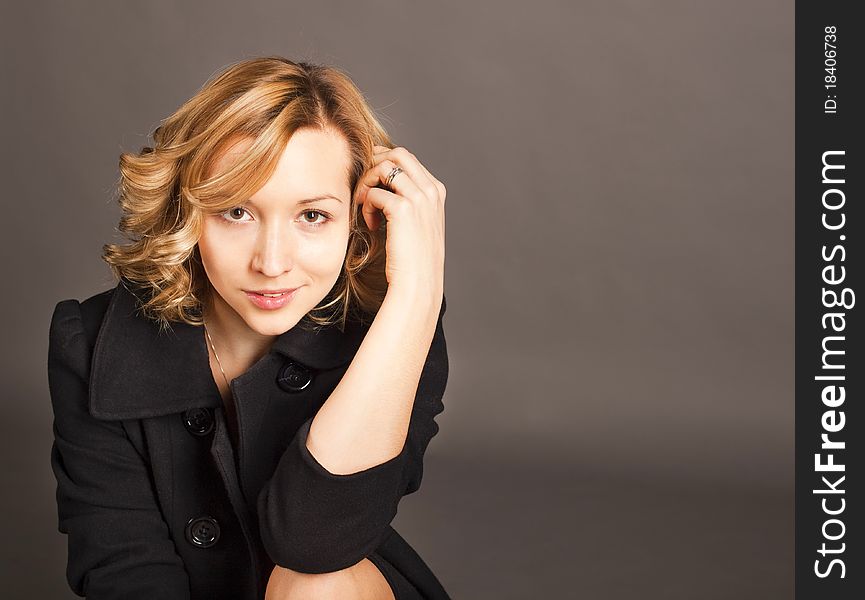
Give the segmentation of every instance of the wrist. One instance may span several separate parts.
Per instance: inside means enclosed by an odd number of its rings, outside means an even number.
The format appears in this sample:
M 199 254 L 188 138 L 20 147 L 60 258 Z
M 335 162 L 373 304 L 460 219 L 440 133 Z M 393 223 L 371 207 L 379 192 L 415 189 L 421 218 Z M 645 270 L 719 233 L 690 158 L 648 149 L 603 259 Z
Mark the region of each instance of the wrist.
M 402 329 L 405 333 L 418 328 L 426 334 L 433 335 L 442 303 L 442 292 L 428 287 L 406 288 L 408 287 L 390 286 L 380 311 L 388 315 L 388 319 L 393 318 L 403 323 Z
M 417 311 L 429 310 L 437 313 L 441 305 L 443 294 L 443 287 L 439 285 L 417 284 L 408 284 L 403 283 L 389 285 L 385 298 L 386 302 L 404 304 L 411 307 Z

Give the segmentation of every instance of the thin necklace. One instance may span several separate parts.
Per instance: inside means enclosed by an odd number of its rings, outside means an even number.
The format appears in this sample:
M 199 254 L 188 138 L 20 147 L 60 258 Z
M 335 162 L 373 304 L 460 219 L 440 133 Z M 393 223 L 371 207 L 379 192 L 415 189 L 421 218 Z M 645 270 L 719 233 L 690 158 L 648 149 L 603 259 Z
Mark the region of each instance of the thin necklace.
M 216 358 L 217 362 L 227 386 L 230 392 L 230 384 L 228 380 L 219 358 L 211 337 L 206 327 L 206 324 L 204 324 L 204 329 L 210 343 L 211 348 Z

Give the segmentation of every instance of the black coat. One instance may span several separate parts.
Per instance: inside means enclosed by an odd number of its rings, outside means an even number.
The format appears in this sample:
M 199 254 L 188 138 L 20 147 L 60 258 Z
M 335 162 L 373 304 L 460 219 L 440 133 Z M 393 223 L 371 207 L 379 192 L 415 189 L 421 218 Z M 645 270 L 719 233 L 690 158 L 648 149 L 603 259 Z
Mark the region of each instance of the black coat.
M 262 599 L 274 563 L 306 574 L 341 570 L 367 557 L 385 574 L 398 600 L 413 598 L 448 599 L 448 595 L 426 564 L 391 526 L 400 499 L 421 486 L 423 453 L 439 428 L 434 419 L 441 411 L 449 364 L 441 320 L 447 306 L 443 299 L 439 319 L 414 402 L 407 442 L 398 457 L 351 475 L 330 474 L 306 449 L 306 437 L 312 418 L 343 376 L 370 325 L 351 323 L 343 333 L 331 326 L 314 332 L 299 325 L 279 336 L 268 353 L 231 383 L 239 427 L 239 448 L 234 448 L 228 433 L 222 399 L 212 375 L 203 328 L 177 322 L 167 334 L 137 311 L 138 293 L 125 281 L 84 301 L 66 300 L 57 303 L 50 326 L 48 377 L 55 424 L 50 463 L 57 481 L 58 531 L 68 535 L 67 581 L 74 592 L 92 599 Z

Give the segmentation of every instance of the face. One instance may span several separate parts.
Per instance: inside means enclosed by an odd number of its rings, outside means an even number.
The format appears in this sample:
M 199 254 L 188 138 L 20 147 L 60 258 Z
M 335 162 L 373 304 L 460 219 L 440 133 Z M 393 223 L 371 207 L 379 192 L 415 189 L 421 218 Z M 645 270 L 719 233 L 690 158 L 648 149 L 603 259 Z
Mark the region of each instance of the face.
M 271 178 L 243 204 L 216 215 L 206 215 L 198 246 L 203 265 L 214 292 L 212 309 L 221 324 L 236 331 L 245 327 L 263 336 L 275 336 L 289 330 L 324 298 L 333 287 L 342 271 L 349 235 L 349 214 L 351 195 L 348 179 L 350 152 L 348 144 L 340 134 L 304 128 L 297 131 L 290 138 Z M 252 144 L 253 139 L 245 138 L 226 150 L 216 162 L 215 169 L 220 171 Z M 294 292 L 275 298 L 268 298 L 254 293 L 264 290 L 276 291 L 296 288 Z

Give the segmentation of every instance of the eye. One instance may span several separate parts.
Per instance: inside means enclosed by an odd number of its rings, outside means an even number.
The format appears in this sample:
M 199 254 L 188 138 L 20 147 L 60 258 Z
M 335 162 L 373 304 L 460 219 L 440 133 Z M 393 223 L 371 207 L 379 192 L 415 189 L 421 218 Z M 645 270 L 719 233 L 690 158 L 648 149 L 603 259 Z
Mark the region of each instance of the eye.
M 233 207 L 220 215 L 227 221 L 233 223 L 246 222 L 232 217 L 237 216 L 242 217 L 244 213 L 248 214 L 245 208 L 239 207 Z
M 318 227 L 322 225 L 327 222 L 331 218 L 327 214 L 321 211 L 317 210 L 307 210 L 302 213 L 302 219 L 304 223 L 313 227 Z M 310 216 L 311 216 L 315 219 L 311 221 L 306 218 Z M 318 217 L 322 217 L 324 220 L 314 220 Z

